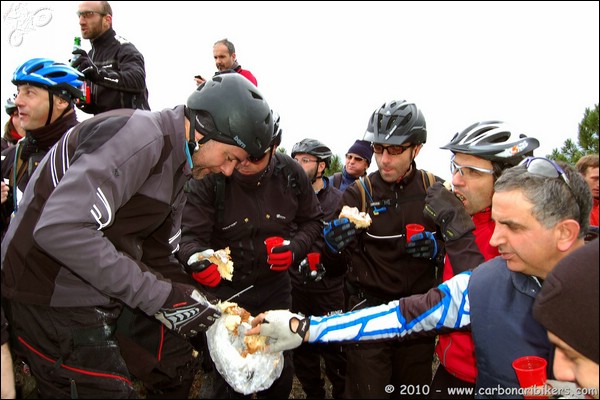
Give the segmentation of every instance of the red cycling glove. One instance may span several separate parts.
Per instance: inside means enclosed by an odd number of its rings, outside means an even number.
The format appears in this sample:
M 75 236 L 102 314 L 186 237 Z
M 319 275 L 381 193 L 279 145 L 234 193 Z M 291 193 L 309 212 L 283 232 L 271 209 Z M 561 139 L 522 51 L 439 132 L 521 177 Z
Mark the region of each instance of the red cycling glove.
M 204 260 L 210 264 L 202 268 L 198 264 L 202 264 L 203 262 L 194 263 L 189 267 L 191 271 L 191 275 L 193 279 L 205 286 L 214 287 L 218 285 L 221 280 L 221 276 L 217 269 L 217 265 Z
M 291 245 L 283 245 L 272 248 L 272 252 L 267 259 L 267 263 L 271 265 L 271 270 L 276 271 L 284 271 L 288 269 L 292 264 L 294 260 L 294 256 Z

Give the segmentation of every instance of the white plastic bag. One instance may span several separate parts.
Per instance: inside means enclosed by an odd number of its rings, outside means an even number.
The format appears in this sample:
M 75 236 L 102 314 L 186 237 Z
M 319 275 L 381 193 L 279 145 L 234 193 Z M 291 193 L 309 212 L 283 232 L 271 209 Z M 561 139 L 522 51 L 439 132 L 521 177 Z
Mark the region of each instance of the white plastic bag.
M 260 351 L 242 357 L 241 352 L 246 348 L 244 344 L 244 332 L 250 328 L 250 324 L 244 322 L 239 325 L 237 336 L 225 327 L 226 314 L 222 315 L 206 332 L 209 351 L 218 371 L 234 390 L 245 395 L 268 389 L 281 374 L 284 362 L 283 352 L 271 353 Z

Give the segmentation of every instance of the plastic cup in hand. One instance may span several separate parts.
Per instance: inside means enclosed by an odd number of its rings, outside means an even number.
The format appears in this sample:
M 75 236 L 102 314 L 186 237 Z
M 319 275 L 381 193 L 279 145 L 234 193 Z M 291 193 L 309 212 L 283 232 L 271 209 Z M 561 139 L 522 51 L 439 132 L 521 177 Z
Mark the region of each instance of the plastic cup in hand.
M 266 238 L 264 242 L 266 246 L 267 254 L 269 256 L 272 252 L 273 247 L 275 247 L 283 245 L 284 240 L 282 237 L 274 236 Z
M 407 243 L 411 241 L 411 239 L 412 235 L 424 232 L 425 229 L 423 225 L 417 224 L 407 224 L 406 227 L 406 239 Z
M 308 261 L 309 265 L 311 271 L 317 271 L 318 269 L 317 264 L 321 263 L 320 262 L 320 253 L 316 252 L 312 252 L 314 253 L 308 253 L 307 256 Z
M 523 396 L 530 399 L 543 398 L 547 398 L 547 395 L 543 395 L 544 389 L 547 379 L 547 362 L 544 358 L 536 356 L 524 356 L 513 361 L 512 365 L 516 373 L 521 388 L 526 389 Z

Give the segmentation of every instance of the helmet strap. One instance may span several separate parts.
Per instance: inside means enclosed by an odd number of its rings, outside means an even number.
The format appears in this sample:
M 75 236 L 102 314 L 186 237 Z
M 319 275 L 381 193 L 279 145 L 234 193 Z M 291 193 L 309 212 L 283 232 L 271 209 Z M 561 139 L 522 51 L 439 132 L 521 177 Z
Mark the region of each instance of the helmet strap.
M 189 122 L 188 143 L 188 150 L 190 154 L 192 154 L 199 149 L 199 145 L 206 141 L 197 142 L 195 139 L 196 125 L 196 111 L 185 107 L 185 114 L 188 118 Z
M 48 89 L 49 103 L 49 107 L 47 120 L 45 124 L 45 126 L 49 125 L 51 122 L 51 120 L 53 112 L 53 103 L 54 105 L 53 97 L 53 93 L 49 90 Z

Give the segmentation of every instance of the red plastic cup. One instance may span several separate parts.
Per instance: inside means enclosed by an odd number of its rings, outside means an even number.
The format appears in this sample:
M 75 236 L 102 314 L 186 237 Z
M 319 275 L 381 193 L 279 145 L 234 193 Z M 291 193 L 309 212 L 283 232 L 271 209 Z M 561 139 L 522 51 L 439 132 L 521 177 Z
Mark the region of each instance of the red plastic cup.
M 269 256 L 272 252 L 273 247 L 275 247 L 283 245 L 284 240 L 282 237 L 274 236 L 266 238 L 264 242 L 266 246 L 267 254 Z
M 524 398 L 534 399 L 545 398 L 549 397 L 546 395 L 542 395 L 547 379 L 547 362 L 544 358 L 536 356 L 524 356 L 513 361 L 512 365 L 516 373 L 521 388 L 528 389 L 524 394 Z
M 313 271 L 317 271 L 317 266 L 320 262 L 320 253 L 316 252 L 312 252 L 314 253 L 309 253 L 308 252 L 307 257 L 309 264 L 310 270 Z
M 418 224 L 407 224 L 406 227 L 406 241 L 407 243 L 411 241 L 411 239 L 412 235 L 424 232 L 425 229 L 423 225 Z

